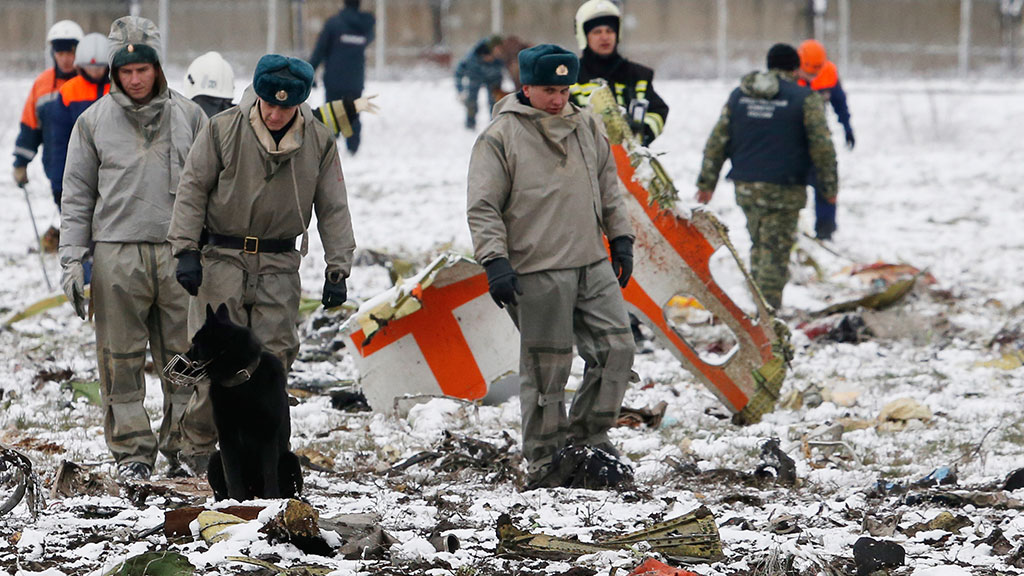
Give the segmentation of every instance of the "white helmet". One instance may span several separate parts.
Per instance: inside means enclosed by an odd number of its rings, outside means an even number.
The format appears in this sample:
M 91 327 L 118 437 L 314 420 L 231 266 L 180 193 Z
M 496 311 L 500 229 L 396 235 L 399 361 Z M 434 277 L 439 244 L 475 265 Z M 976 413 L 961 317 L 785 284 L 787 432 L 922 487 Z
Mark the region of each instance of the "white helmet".
M 47 34 L 46 40 L 49 44 L 56 40 L 71 40 L 79 43 L 83 39 L 84 33 L 81 27 L 73 21 L 69 20 L 62 20 L 55 23 L 49 30 Z
M 587 46 L 587 36 L 584 30 L 584 24 L 596 18 L 610 16 L 617 18 L 621 21 L 621 11 L 617 5 L 610 0 L 589 0 L 578 8 L 575 19 L 575 28 L 578 45 L 580 50 L 584 50 Z
M 92 65 L 99 66 L 108 66 L 108 54 L 109 50 L 107 36 L 97 33 L 90 33 L 83 38 L 76 50 L 74 63 L 75 67 Z
M 205 95 L 220 98 L 232 99 L 234 95 L 233 71 L 231 66 L 217 51 L 210 51 L 196 58 L 189 66 L 186 72 L 184 83 L 183 94 L 190 99 L 199 95 Z

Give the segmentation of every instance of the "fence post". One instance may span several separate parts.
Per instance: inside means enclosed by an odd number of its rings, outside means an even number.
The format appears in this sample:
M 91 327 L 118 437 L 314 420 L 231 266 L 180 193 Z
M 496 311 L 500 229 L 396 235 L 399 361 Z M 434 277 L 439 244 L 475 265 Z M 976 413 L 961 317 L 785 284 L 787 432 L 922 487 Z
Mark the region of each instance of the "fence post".
M 167 58 L 169 41 L 169 19 L 168 4 L 169 0 L 159 0 L 158 7 L 158 12 L 159 28 L 161 36 L 161 47 L 162 53 L 160 56 L 162 62 L 167 62 Z
M 375 42 L 376 46 L 375 59 L 375 75 L 377 80 L 381 80 L 383 77 L 386 56 L 387 38 L 387 24 L 386 19 L 387 17 L 386 0 L 376 0 L 376 37 Z
M 960 5 L 960 23 L 959 38 L 958 61 L 958 71 L 961 78 L 966 77 L 969 71 L 970 64 L 971 22 L 972 0 L 961 0 Z
M 716 41 L 717 69 L 717 74 L 719 79 L 725 79 L 727 74 L 728 60 L 727 28 L 728 24 L 728 0 L 717 0 L 717 18 Z
M 503 11 L 502 0 L 491 0 L 491 30 L 492 34 L 498 34 L 502 32 L 503 20 Z
M 267 28 L 266 53 L 276 53 L 277 26 L 277 4 L 276 0 L 267 0 Z
M 55 0 L 46 0 L 45 5 L 45 14 L 46 32 L 48 32 L 55 22 L 55 12 L 56 14 Z M 44 67 L 49 67 L 49 45 L 44 40 L 43 57 Z
M 850 61 L 850 31 L 851 9 L 850 0 L 839 0 L 839 59 L 840 68 L 845 72 L 849 71 Z

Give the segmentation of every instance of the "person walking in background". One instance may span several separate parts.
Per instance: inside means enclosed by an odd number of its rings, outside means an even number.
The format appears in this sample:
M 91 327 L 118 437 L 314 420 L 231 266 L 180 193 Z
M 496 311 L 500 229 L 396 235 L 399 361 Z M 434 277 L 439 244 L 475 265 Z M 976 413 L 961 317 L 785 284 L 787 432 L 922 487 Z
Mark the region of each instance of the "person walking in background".
M 750 259 L 751 272 L 767 303 L 776 309 L 781 307 L 782 293 L 789 276 L 788 268 L 790 252 L 795 242 L 799 212 L 806 203 L 806 184 L 809 170 L 812 165 L 817 169 L 819 183 L 825 200 L 834 203 L 838 192 L 836 156 L 820 95 L 796 84 L 796 71 L 801 66 L 797 50 L 786 44 L 775 44 L 767 54 L 767 72 L 752 72 L 743 77 L 738 88 L 731 93 L 706 143 L 701 171 L 697 183 L 697 200 L 702 203 L 709 202 L 715 190 L 723 163 L 728 158 L 733 163 L 728 178 L 734 181 L 736 200 L 745 215 L 752 244 Z
M 582 53 L 578 83 L 571 87 L 571 94 L 574 102 L 582 108 L 589 103 L 591 93 L 601 85 L 599 81 L 604 80 L 612 89 L 619 105 L 627 110 L 633 130 L 644 146 L 649 145 L 662 133 L 670 108 L 656 92 L 653 85 L 654 70 L 622 57 L 618 51 L 621 26 L 621 9 L 610 0 L 589 0 L 578 8 L 575 20 L 576 38 Z
M 79 318 L 87 318 L 84 290 L 84 260 L 93 244 L 92 308 L 95 313 L 96 351 L 104 417 L 104 436 L 122 477 L 148 478 L 153 471 L 158 450 L 169 460 L 169 476 L 183 473 L 178 456 L 183 444 L 178 423 L 192 390 L 180 389 L 161 375 L 163 416 L 158 436 L 154 435 L 144 404 L 146 393 L 145 369 L 147 345 L 155 366 L 162 367 L 189 348 L 186 327 L 189 294 L 175 282 L 173 258 L 167 236 L 179 177 L 192 143 L 208 120 L 198 105 L 168 87 L 160 61 L 160 34 L 154 22 L 129 15 L 113 22 L 109 36 L 112 85 L 108 94 L 86 109 L 75 124 L 69 143 L 63 185 L 60 257 L 64 292 Z
M 344 0 L 344 7 L 334 16 L 328 19 L 320 34 L 315 48 L 308 62 L 315 69 L 324 64 L 323 82 L 325 89 L 325 99 L 329 102 L 339 100 L 354 101 L 362 96 L 365 83 L 365 50 L 375 37 L 375 17 L 370 13 L 360 11 L 360 0 Z M 346 136 L 346 146 L 350 153 L 355 154 L 360 146 L 361 138 L 361 125 L 359 114 L 353 109 L 348 121 L 351 127 L 351 136 Z
M 14 182 L 21 188 L 28 184 L 28 166 L 42 144 L 42 161 L 44 170 L 51 182 L 51 189 L 55 203 L 59 209 L 61 184 L 59 178 L 55 180 L 51 175 L 58 174 L 57 161 L 53 152 L 53 142 L 46 139 L 47 104 L 58 98 L 62 86 L 77 75 L 75 64 L 75 52 L 78 44 L 84 37 L 82 27 L 70 20 L 61 20 L 50 27 L 46 38 L 50 48 L 50 54 L 54 65 L 37 76 L 23 107 L 19 132 L 15 141 L 14 158 L 12 173 Z M 42 244 L 45 250 L 52 252 L 59 245 L 59 231 L 51 226 L 43 235 Z M 66 147 L 66 139 L 62 144 Z
M 503 94 L 501 87 L 505 65 L 502 59 L 503 55 L 501 46 L 503 39 L 500 35 L 492 35 L 478 41 L 466 56 L 457 64 L 454 75 L 456 91 L 466 110 L 465 125 L 467 129 L 475 129 L 479 92 L 482 87 L 487 93 L 489 111 Z
M 829 102 L 843 128 L 847 147 L 852 150 L 856 142 L 851 123 L 846 94 L 841 84 L 835 64 L 828 60 L 824 46 L 816 40 L 805 40 L 798 48 L 801 62 L 797 83 L 821 94 L 823 102 Z M 822 240 L 829 240 L 837 229 L 837 204 L 826 199 L 821 192 L 814 169 L 812 168 L 808 183 L 813 188 L 815 197 L 815 227 L 816 237 Z

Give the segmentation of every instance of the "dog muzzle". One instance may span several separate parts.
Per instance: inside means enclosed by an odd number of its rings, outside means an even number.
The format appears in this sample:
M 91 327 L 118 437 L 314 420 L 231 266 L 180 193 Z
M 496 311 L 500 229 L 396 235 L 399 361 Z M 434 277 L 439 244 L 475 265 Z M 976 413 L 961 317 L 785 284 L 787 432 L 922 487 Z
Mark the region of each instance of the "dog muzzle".
M 191 360 L 186 356 L 181 354 L 177 354 L 167 363 L 162 372 L 168 381 L 178 386 L 185 387 L 194 386 L 208 379 L 207 368 L 212 361 L 212 359 L 201 362 Z

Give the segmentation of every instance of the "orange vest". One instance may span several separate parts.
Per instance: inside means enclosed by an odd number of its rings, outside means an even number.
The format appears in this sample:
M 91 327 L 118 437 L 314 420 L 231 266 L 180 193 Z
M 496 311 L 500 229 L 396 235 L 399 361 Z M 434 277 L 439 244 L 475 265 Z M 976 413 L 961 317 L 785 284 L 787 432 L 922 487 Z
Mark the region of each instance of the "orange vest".
M 826 61 L 817 76 L 811 80 L 809 87 L 814 91 L 821 91 L 830 90 L 835 87 L 839 79 L 837 69 L 834 63 L 830 61 Z M 797 82 L 802 86 L 808 86 L 808 82 L 802 78 Z
M 104 83 L 102 94 L 98 94 L 97 85 L 81 75 L 79 75 L 66 82 L 59 90 L 62 101 L 65 107 L 69 107 L 74 102 L 93 102 L 109 92 L 110 86 L 110 82 Z
M 40 128 L 38 124 L 38 110 L 48 102 L 58 97 L 58 91 L 67 81 L 57 77 L 55 68 L 49 68 L 38 76 L 34 82 L 22 113 L 21 122 L 33 130 Z

